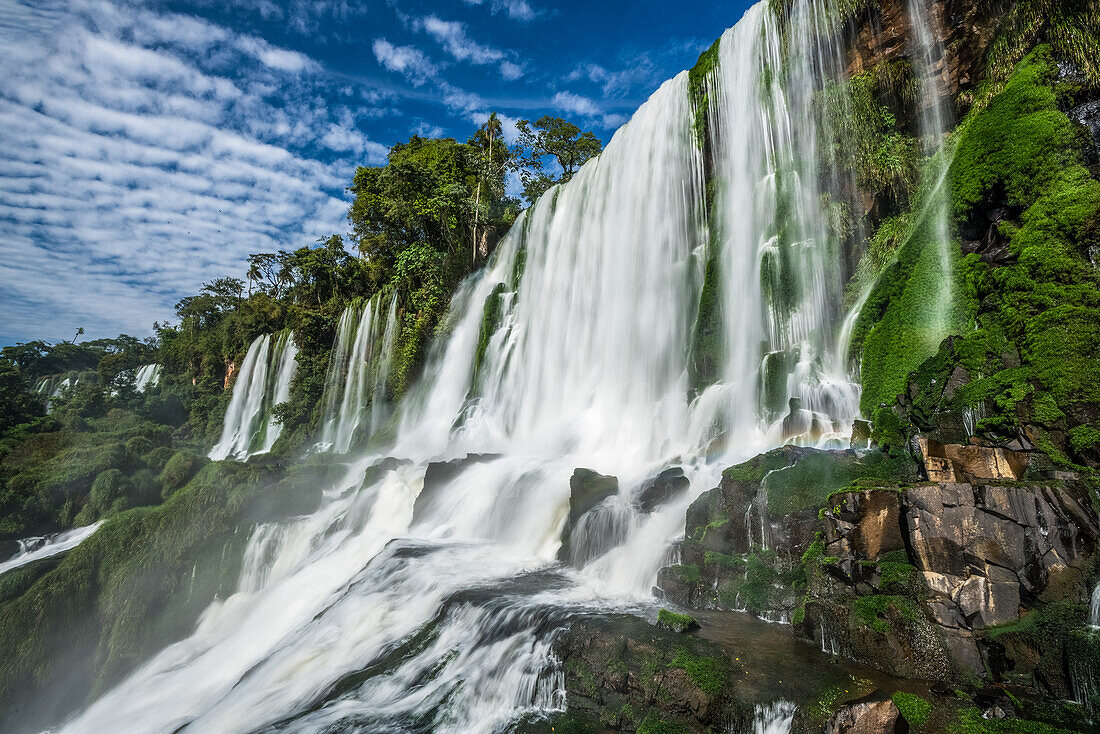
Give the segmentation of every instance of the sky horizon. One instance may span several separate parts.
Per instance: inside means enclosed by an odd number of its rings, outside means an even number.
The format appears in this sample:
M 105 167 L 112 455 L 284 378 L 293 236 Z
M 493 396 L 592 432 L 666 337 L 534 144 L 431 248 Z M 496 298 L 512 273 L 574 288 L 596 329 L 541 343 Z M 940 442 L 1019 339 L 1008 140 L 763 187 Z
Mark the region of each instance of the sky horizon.
M 491 111 L 498 111 L 510 136 L 518 119 L 558 115 L 595 132 L 604 142 L 662 82 L 694 64 L 698 54 L 740 18 L 749 2 L 687 10 L 651 0 L 640 0 L 615 7 L 572 0 L 386 0 L 358 5 L 345 0 L 0 0 L 0 36 L 8 53 L 0 62 L 0 301 L 3 305 L 0 346 L 33 340 L 66 341 L 81 327 L 85 338 L 151 335 L 154 321 L 174 321 L 174 304 L 216 276 L 243 277 L 248 253 L 302 247 L 334 233 L 346 233 L 347 192 L 356 166 L 383 164 L 389 147 L 415 134 L 467 139 Z

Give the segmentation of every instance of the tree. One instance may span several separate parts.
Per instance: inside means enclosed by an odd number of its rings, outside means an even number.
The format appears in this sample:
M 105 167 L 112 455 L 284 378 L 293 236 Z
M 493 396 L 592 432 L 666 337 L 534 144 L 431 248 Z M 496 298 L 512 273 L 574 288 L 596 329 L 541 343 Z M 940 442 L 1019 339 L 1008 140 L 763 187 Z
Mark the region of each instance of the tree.
M 553 185 L 569 181 L 582 164 L 602 152 L 602 143 L 591 131 L 582 131 L 574 124 L 557 117 L 543 116 L 533 124 L 526 120 L 521 120 L 516 124 L 520 134 L 515 156 L 524 190 L 525 197 L 532 202 Z M 553 157 L 563 172 L 555 179 L 544 168 L 547 157 Z
M 71 343 L 75 344 L 77 338 L 85 333 L 85 329 L 83 327 L 79 327 L 77 330 L 75 335 Z
M 500 199 L 504 197 L 503 177 L 510 155 L 506 145 L 502 142 L 503 134 L 502 123 L 494 111 L 468 143 L 480 149 L 481 162 L 478 179 L 474 210 L 472 260 L 475 264 L 480 249 L 483 257 L 488 254 L 487 249 L 478 239 L 478 229 L 482 215 L 482 186 L 488 184 L 493 190 L 493 199 Z

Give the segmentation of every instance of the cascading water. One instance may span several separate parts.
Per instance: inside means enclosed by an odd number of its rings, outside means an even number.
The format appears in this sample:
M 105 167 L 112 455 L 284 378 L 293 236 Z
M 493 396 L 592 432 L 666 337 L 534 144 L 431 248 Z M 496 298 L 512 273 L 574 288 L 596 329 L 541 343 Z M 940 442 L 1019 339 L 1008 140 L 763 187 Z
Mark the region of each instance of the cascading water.
M 840 64 L 837 48 L 819 43 L 825 32 L 825 8 L 819 1 L 792 4 L 786 42 L 772 14 L 762 4 L 749 9 L 744 20 L 724 35 L 717 70 L 710 79 L 709 121 L 718 186 L 713 206 L 712 241 L 722 264 L 724 342 L 727 359 L 723 379 L 704 400 L 715 405 L 733 437 L 760 436 L 760 418 L 774 422 L 768 442 L 798 437 L 802 443 L 848 432 L 858 412 L 858 388 L 847 377 L 836 338 L 842 282 L 838 239 L 822 209 L 827 184 L 837 191 L 839 173 L 823 166 L 815 148 L 819 127 L 832 124 L 815 106 L 815 97 Z M 776 421 L 788 407 L 788 398 L 796 398 L 805 414 L 785 423 Z
M 209 453 L 210 458 L 219 460 L 231 457 L 243 461 L 250 456 L 269 452 L 281 432 L 281 426 L 275 419 L 270 408 L 289 399 L 290 386 L 296 366 L 297 348 L 288 330 L 275 335 L 263 335 L 255 339 L 249 348 L 233 388 L 233 394 L 225 416 L 221 438 Z
M 486 269 L 463 284 L 452 304 L 447 341 L 436 345 L 422 378 L 405 397 L 391 455 L 409 460 L 380 466 L 377 454 L 353 460 L 315 514 L 257 528 L 249 541 L 236 593 L 209 606 L 191 636 L 170 646 L 64 726 L 66 732 L 277 731 L 496 731 L 523 712 L 561 708 L 562 677 L 550 650 L 555 632 L 577 611 L 643 605 L 693 498 L 717 482 L 721 468 L 779 440 L 761 398 L 760 366 L 766 354 L 781 353 L 786 390 L 841 433 L 855 413 L 854 389 L 847 383 L 835 343 L 840 321 L 838 276 L 830 258 L 837 244 L 821 220 L 820 199 L 830 177 L 794 152 L 815 138 L 808 98 L 823 78 L 821 53 L 836 54 L 829 41 L 817 39 L 818 56 L 784 60 L 774 19 L 762 3 L 722 38 L 720 70 L 713 80 L 717 196 L 708 223 L 703 166 L 685 72 L 664 84 L 569 183 L 549 191 L 516 222 Z M 326 384 L 322 443 L 346 451 L 364 420 L 377 429 L 397 300 L 378 297 L 341 315 Z M 718 247 L 723 263 L 726 362 L 719 382 L 692 398 L 687 361 L 709 247 Z M 271 387 L 272 339 L 263 336 L 250 346 L 214 456 L 247 455 Z M 578 544 L 569 568 L 556 561 L 569 509 L 569 477 L 578 466 L 618 476 L 620 491 L 577 524 Z M 681 466 L 691 489 L 643 509 L 630 493 L 669 465 Z M 788 22 L 794 38 L 816 38 L 819 7 L 795 2 Z M 777 703 L 758 709 L 757 732 L 787 731 L 794 710 Z M 427 462 L 474 454 L 442 480 L 424 485 Z M 707 453 L 723 433 L 727 439 L 721 456 Z M 782 300 L 770 290 L 778 281 L 788 285 Z
M 148 364 L 140 367 L 136 372 L 134 378 L 134 387 L 137 392 L 144 392 L 148 387 L 155 386 L 159 381 L 161 373 L 161 366 L 158 364 Z
M 324 414 L 320 446 L 338 453 L 347 453 L 357 433 L 362 425 L 367 436 L 377 430 L 389 416 L 386 386 L 392 356 L 397 304 L 396 293 L 385 302 L 381 292 L 361 307 L 354 305 L 348 307 L 341 316 L 324 390 Z
M 48 536 L 29 538 L 18 541 L 19 551 L 16 555 L 0 563 L 0 575 L 33 562 L 67 552 L 78 545 L 95 531 L 102 522 L 98 522 L 91 525 L 82 527 Z

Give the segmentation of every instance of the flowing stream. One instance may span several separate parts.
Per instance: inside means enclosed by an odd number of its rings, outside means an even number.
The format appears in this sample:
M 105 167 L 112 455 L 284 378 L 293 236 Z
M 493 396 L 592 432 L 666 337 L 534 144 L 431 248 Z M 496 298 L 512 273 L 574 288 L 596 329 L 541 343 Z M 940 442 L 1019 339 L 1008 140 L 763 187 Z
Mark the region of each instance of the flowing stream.
M 812 101 L 838 63 L 839 49 L 828 35 L 821 1 L 796 0 L 786 28 L 791 53 L 764 2 L 721 38 L 719 69 L 709 78 L 712 139 L 706 152 L 698 142 L 686 71 L 663 84 L 572 181 L 549 191 L 516 222 L 485 269 L 464 282 L 453 301 L 446 340 L 435 344 L 423 377 L 399 405 L 390 460 L 354 448 L 391 417 L 385 391 L 397 300 L 391 294 L 348 308 L 341 318 L 326 384 L 321 446 L 347 469 L 314 514 L 254 528 L 236 591 L 207 608 L 192 635 L 163 650 L 62 727 L 64 732 L 499 732 L 524 713 L 552 711 L 563 706 L 563 677 L 551 650 L 554 637 L 572 615 L 593 610 L 649 609 L 653 581 L 683 529 L 685 509 L 699 493 L 716 485 L 722 468 L 786 440 L 824 444 L 845 436 L 858 412 L 858 391 L 843 367 L 840 246 L 821 209 L 824 195 L 841 189 L 839 173 L 817 163 L 813 147 L 827 120 Z M 278 335 L 257 338 L 244 360 L 213 458 L 243 458 L 271 447 L 278 429 L 269 416 L 293 375 L 293 340 Z M 694 327 L 709 259 L 719 260 L 723 363 L 715 383 L 693 392 L 689 379 Z M 569 477 L 578 466 L 618 477 L 620 490 L 585 519 L 587 545 L 564 565 L 556 560 L 569 508 Z M 670 466 L 681 467 L 691 489 L 652 508 L 637 501 L 644 482 Z M 761 701 L 754 730 L 774 734 L 788 731 L 795 710 L 789 703 Z M 447 480 L 424 483 L 429 461 L 461 460 Z M 704 166 L 709 154 L 717 180 L 712 201 L 707 197 Z M 792 420 L 783 420 L 791 397 L 802 402 Z M 501 317 L 483 334 L 484 315 L 495 310 Z M 766 383 L 780 400 L 769 405 Z

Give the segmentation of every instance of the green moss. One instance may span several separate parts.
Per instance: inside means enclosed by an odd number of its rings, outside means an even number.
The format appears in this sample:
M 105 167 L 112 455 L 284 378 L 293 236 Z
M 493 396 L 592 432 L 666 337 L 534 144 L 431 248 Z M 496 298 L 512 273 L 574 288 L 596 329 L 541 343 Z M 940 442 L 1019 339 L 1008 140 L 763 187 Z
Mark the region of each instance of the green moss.
M 924 725 L 928 720 L 933 710 L 933 703 L 917 695 L 900 691 L 894 693 L 891 698 L 909 725 L 918 726 Z
M 712 696 L 718 695 L 722 691 L 729 676 L 729 666 L 722 658 L 702 656 L 698 655 L 685 648 L 679 648 L 669 666 L 682 669 L 686 672 L 693 683 L 702 691 Z
M 889 616 L 892 609 L 904 620 L 910 622 L 917 622 L 921 613 L 909 598 L 898 595 L 870 595 L 856 598 L 852 606 L 852 611 L 855 619 L 862 625 L 880 633 L 889 633 L 892 629 L 892 623 Z
M 954 721 L 949 725 L 948 730 L 951 734 L 1075 734 L 1074 730 L 1063 729 L 1046 723 L 1021 719 L 983 719 L 981 710 L 976 708 L 969 708 L 962 711 Z
M 665 609 L 659 609 L 657 617 L 657 624 L 673 631 L 681 633 L 695 629 L 699 626 L 697 621 L 689 615 L 676 613 Z
M 474 363 L 474 382 L 476 386 L 484 357 L 493 334 L 499 329 L 503 314 L 502 304 L 504 291 L 506 287 L 504 283 L 498 283 L 493 289 L 487 298 L 484 304 Z
M 784 515 L 800 510 L 821 506 L 832 493 L 844 489 L 858 480 L 874 479 L 893 482 L 916 477 L 916 468 L 908 458 L 892 458 L 881 452 L 870 452 L 862 456 L 824 452 L 814 452 L 802 458 L 792 466 L 774 471 L 762 481 L 767 494 L 769 510 L 775 515 Z
M 637 734 L 686 734 L 690 731 L 684 725 L 674 721 L 669 721 L 662 718 L 658 715 L 651 712 L 640 723 L 637 730 Z
M 700 54 L 696 63 L 689 71 L 688 83 L 690 99 L 692 103 L 694 112 L 694 126 L 696 141 L 700 148 L 705 147 L 707 138 L 707 112 L 709 104 L 708 81 L 717 68 L 719 61 L 719 52 L 721 40 L 719 38 L 705 51 Z
M 693 391 L 700 392 L 718 379 L 723 357 L 722 346 L 721 275 L 717 254 L 712 254 L 706 264 L 703 287 L 700 292 L 696 318 L 693 330 L 689 374 L 690 385 Z

